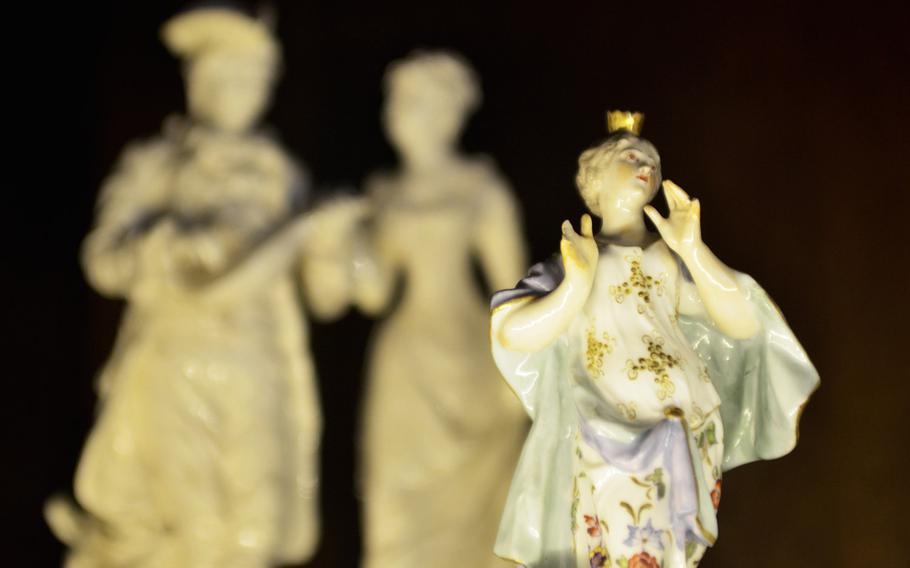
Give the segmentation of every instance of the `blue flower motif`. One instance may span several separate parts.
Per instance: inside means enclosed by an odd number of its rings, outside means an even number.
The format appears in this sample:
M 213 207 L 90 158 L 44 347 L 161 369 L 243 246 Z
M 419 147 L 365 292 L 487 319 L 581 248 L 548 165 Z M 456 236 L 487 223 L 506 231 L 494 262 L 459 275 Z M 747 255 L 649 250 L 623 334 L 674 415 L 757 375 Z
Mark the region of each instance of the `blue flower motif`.
M 649 544 L 654 544 L 659 550 L 663 550 L 664 546 L 662 540 L 662 531 L 658 530 L 654 528 L 650 518 L 644 527 L 640 527 L 631 525 L 627 525 L 629 533 L 626 539 L 623 543 L 626 546 L 633 546 L 640 545 L 643 551 Z

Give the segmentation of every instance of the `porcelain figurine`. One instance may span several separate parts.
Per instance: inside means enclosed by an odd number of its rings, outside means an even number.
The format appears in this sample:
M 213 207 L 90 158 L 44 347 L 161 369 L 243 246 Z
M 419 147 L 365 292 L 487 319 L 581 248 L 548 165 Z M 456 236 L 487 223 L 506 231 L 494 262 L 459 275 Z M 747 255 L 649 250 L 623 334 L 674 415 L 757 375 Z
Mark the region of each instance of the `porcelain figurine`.
M 365 525 L 365 567 L 375 568 L 507 566 L 491 553 L 498 522 L 528 424 L 522 408 L 499 377 L 489 352 L 487 311 L 471 270 L 475 258 L 492 290 L 512 284 L 523 272 L 525 254 L 516 204 L 504 180 L 488 159 L 460 155 L 455 145 L 468 113 L 479 104 L 480 92 L 474 73 L 461 58 L 450 53 L 427 51 L 390 64 L 385 79 L 384 127 L 402 162 L 401 170 L 374 175 L 367 183 L 363 224 L 347 237 L 333 237 L 344 246 L 326 247 L 324 256 L 308 259 L 307 267 L 319 271 L 318 285 L 335 291 L 321 311 L 327 316 L 338 310 L 346 293 L 368 315 L 388 314 L 372 337 L 361 436 L 363 448 L 361 475 Z M 334 258 L 351 258 L 348 271 L 335 271 L 338 285 L 324 286 Z M 398 280 L 404 280 L 400 298 L 396 293 Z
M 718 534 L 715 514 L 720 501 L 722 472 L 747 462 L 780 457 L 795 447 L 799 414 L 818 381 L 817 373 L 770 298 L 753 279 L 722 264 L 700 238 L 700 204 L 669 180 L 661 184 L 670 212 L 665 219 L 649 203 L 661 185 L 660 157 L 654 146 L 639 135 L 643 117 L 638 113 L 609 112 L 611 137 L 581 154 L 576 182 L 588 209 L 603 221 L 595 235 L 590 215 L 584 214 L 577 233 L 568 221 L 563 223 L 559 257 L 534 266 L 517 287 L 494 295 L 491 331 L 495 362 L 534 421 L 510 490 L 495 549 L 498 555 L 529 567 L 577 567 L 695 567 Z M 656 224 L 657 235 L 646 230 L 644 214 Z
M 307 189 L 302 172 L 271 136 L 254 127 L 269 101 L 280 57 L 279 46 L 265 22 L 229 8 L 199 8 L 174 16 L 162 29 L 163 41 L 185 64 L 189 117 L 169 119 L 161 136 L 129 147 L 101 191 L 95 227 L 84 243 L 82 261 L 90 284 L 102 294 L 129 302 L 114 350 L 99 379 L 99 417 L 88 439 L 76 473 L 75 494 L 81 508 L 59 498 L 50 501 L 45 512 L 54 533 L 70 547 L 67 567 L 264 567 L 303 561 L 313 553 L 318 536 L 317 455 L 321 421 L 310 355 L 292 270 L 313 227 L 299 214 Z

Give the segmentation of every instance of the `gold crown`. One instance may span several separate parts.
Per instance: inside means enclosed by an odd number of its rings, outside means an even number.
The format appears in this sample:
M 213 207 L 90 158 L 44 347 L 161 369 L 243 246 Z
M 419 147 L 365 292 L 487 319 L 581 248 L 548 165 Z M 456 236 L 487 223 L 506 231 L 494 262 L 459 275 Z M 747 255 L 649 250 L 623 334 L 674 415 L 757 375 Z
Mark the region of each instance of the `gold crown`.
M 606 116 L 608 133 L 612 133 L 624 130 L 628 131 L 636 135 L 640 135 L 645 117 L 642 113 L 626 111 L 612 111 L 607 111 Z

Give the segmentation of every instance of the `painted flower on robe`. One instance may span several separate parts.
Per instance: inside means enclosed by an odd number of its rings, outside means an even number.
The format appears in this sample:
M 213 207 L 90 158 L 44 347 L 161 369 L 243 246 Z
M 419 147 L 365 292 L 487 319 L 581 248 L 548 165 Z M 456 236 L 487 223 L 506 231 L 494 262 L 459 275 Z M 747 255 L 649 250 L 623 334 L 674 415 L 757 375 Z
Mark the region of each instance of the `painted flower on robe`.
M 598 546 L 590 550 L 589 555 L 590 568 L 602 568 L 606 566 L 609 558 L 605 549 L 601 546 Z
M 627 525 L 629 530 L 629 534 L 623 544 L 627 546 L 639 546 L 643 549 L 649 544 L 654 544 L 662 551 L 664 547 L 661 537 L 663 533 L 653 527 L 651 519 L 650 518 L 644 527 L 639 527 L 631 525 Z
M 628 568 L 660 568 L 660 565 L 657 559 L 646 552 L 642 552 L 634 555 L 628 560 Z
M 718 479 L 713 490 L 711 491 L 710 496 L 712 501 L 713 507 L 717 510 L 719 506 L 721 495 L 721 481 L 722 480 Z
M 601 532 L 599 524 L 599 520 L 597 516 L 584 515 L 584 519 L 587 529 L 586 529 L 589 536 L 593 537 L 597 537 L 601 535 Z

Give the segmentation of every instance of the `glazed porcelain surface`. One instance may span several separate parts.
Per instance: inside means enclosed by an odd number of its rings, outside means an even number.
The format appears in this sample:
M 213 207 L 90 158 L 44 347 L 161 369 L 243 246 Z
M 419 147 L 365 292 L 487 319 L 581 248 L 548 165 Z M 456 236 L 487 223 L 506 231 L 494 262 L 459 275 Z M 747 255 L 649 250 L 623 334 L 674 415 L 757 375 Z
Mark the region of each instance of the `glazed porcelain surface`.
M 76 474 L 75 493 L 79 507 L 59 497 L 50 501 L 46 511 L 51 528 L 70 548 L 67 567 L 264 567 L 303 561 L 314 552 L 318 536 L 317 455 L 321 423 L 307 338 L 292 272 L 310 231 L 307 219 L 298 215 L 307 187 L 298 167 L 272 138 L 253 128 L 269 100 L 279 56 L 277 41 L 261 21 L 227 9 L 201 8 L 175 16 L 162 28 L 165 44 L 185 62 L 189 117 L 169 119 L 161 136 L 129 147 L 101 190 L 95 227 L 84 243 L 82 260 L 89 282 L 102 294 L 129 302 L 115 347 L 99 379 L 99 416 L 85 446 Z
M 718 536 L 716 512 L 720 502 L 722 472 L 753 460 L 779 458 L 796 445 L 799 414 L 818 381 L 817 373 L 772 301 L 753 279 L 722 264 L 700 238 L 700 204 L 669 180 L 661 185 L 671 213 L 664 219 L 649 203 L 661 186 L 660 157 L 652 144 L 639 136 L 642 115 L 616 112 L 608 115 L 613 133 L 606 141 L 580 155 L 577 185 L 589 209 L 603 221 L 596 235 L 589 215 L 583 215 L 578 233 L 565 221 L 559 256 L 537 265 L 515 288 L 494 295 L 490 337 L 497 366 L 534 421 L 513 480 L 495 548 L 499 556 L 530 567 L 568 568 L 695 567 Z M 659 234 L 647 232 L 644 214 L 653 220 Z

